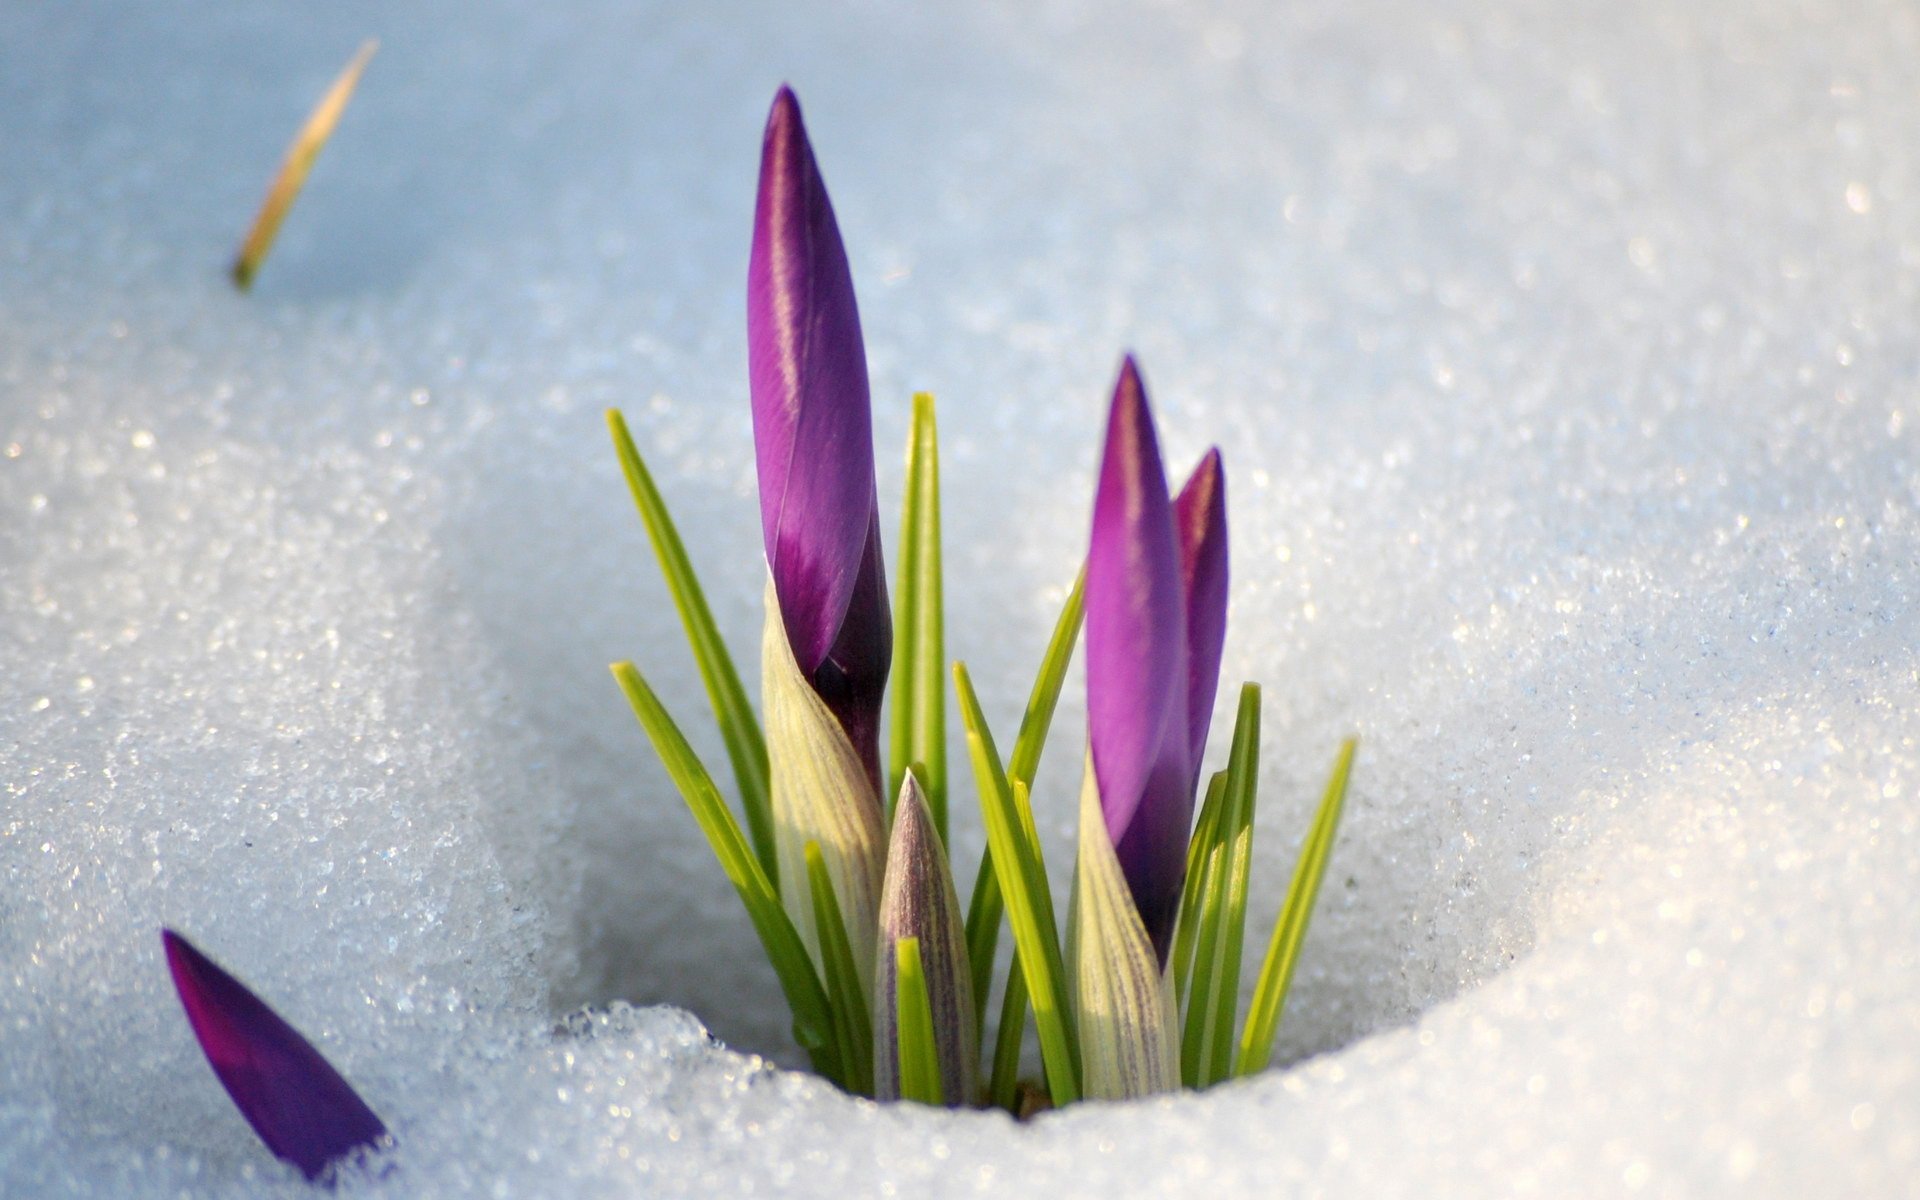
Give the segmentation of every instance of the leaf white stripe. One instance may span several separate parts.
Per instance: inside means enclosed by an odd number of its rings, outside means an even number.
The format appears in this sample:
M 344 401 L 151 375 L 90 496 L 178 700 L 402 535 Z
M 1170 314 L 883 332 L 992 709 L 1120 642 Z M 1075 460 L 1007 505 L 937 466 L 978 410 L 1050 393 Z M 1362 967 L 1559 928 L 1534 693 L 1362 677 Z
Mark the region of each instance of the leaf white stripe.
M 880 804 L 865 769 L 840 724 L 801 673 L 789 645 L 771 580 L 765 591 L 766 615 L 763 638 L 762 680 L 772 808 L 782 901 L 818 967 L 821 960 L 805 861 L 805 844 L 817 841 L 845 922 L 849 945 L 864 994 L 872 994 L 878 901 L 884 864 L 885 836 Z
M 1096 776 L 1089 761 L 1085 774 L 1080 805 L 1078 858 L 1070 916 L 1070 945 L 1084 1096 L 1096 1099 L 1125 1099 L 1173 1091 L 1180 1087 L 1178 1028 L 1170 974 L 1162 970 L 1113 850 L 1099 798 Z

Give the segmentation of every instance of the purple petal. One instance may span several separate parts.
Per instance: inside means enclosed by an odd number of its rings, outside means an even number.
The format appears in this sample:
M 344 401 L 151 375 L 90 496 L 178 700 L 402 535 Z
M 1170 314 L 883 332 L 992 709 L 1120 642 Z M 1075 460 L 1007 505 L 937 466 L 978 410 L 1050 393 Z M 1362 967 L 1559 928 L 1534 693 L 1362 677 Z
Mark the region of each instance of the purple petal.
M 1174 517 L 1179 544 L 1183 593 L 1186 605 L 1188 664 L 1188 719 L 1190 735 L 1190 762 L 1196 771 L 1201 764 L 1213 711 L 1226 626 L 1228 579 L 1228 548 L 1225 508 L 1225 479 L 1219 450 L 1213 447 L 1195 469 L 1174 504 Z
M 1161 966 L 1166 964 L 1184 885 L 1194 803 L 1194 775 L 1170 756 L 1158 763 L 1148 781 L 1134 817 L 1124 834 L 1114 839 L 1115 853 Z M 1178 756 L 1184 759 L 1184 727 L 1171 741 L 1181 743 Z
M 870 776 L 876 795 L 883 795 L 878 744 L 880 719 L 891 658 L 891 618 L 877 522 L 871 525 L 860 570 L 837 640 L 809 679 L 816 693 L 836 716 Z
M 296 1031 L 239 982 L 170 929 L 162 932 L 169 968 L 192 1028 L 213 1070 L 240 1111 L 271 1152 L 297 1166 L 310 1180 L 319 1178 L 330 1165 L 361 1148 L 376 1148 L 387 1139 L 387 1130 L 379 1119 L 321 1055 Z
M 748 281 L 748 324 L 750 383 L 765 546 L 790 644 L 802 672 L 811 676 L 837 650 L 872 542 L 877 563 L 877 511 L 865 356 L 848 262 L 794 94 L 784 86 L 773 101 L 764 136 Z M 866 668 L 870 651 L 853 655 Z M 884 579 L 876 582 L 884 609 Z
M 1194 771 L 1189 749 L 1186 631 L 1181 565 L 1172 505 L 1144 389 L 1130 356 L 1123 364 L 1114 395 L 1096 496 L 1085 593 L 1090 744 L 1103 812 L 1126 880 L 1163 962 L 1183 881 L 1193 801 Z

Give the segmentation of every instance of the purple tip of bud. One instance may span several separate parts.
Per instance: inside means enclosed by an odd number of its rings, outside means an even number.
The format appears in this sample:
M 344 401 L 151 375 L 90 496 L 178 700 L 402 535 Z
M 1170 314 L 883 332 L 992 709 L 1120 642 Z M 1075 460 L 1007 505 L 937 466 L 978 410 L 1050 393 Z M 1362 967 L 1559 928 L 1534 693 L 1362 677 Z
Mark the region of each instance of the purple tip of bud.
M 310 1180 L 320 1178 L 331 1165 L 361 1148 L 378 1148 L 388 1137 L 383 1123 L 309 1042 L 238 981 L 172 930 L 161 930 L 169 968 L 191 1026 L 215 1074 L 269 1151 L 299 1168 Z
M 1225 633 L 1228 586 L 1228 550 L 1225 505 L 1226 482 L 1219 449 L 1212 448 L 1195 469 L 1175 501 L 1174 516 L 1180 552 L 1183 591 L 1186 603 L 1188 663 L 1188 717 L 1191 753 L 1190 760 L 1197 773 L 1201 763 L 1212 716 Z
M 799 666 L 846 727 L 857 749 L 877 767 L 877 716 L 891 657 L 891 620 L 881 557 L 866 361 L 852 279 L 835 218 L 792 90 L 783 86 L 776 96 L 765 128 L 748 279 L 748 326 L 750 385 L 765 547 L 790 646 Z
M 1133 359 L 1125 359 L 1114 394 L 1096 495 L 1085 591 L 1088 705 L 1091 750 L 1106 824 L 1134 900 L 1163 963 L 1169 946 L 1184 876 L 1196 770 L 1190 744 L 1188 637 L 1180 544 L 1146 394 Z
M 748 314 L 751 391 L 765 545 L 795 657 L 804 674 L 819 669 L 839 640 L 861 575 L 870 533 L 878 527 L 865 355 L 849 265 L 793 92 L 780 89 L 766 126 L 749 270 Z

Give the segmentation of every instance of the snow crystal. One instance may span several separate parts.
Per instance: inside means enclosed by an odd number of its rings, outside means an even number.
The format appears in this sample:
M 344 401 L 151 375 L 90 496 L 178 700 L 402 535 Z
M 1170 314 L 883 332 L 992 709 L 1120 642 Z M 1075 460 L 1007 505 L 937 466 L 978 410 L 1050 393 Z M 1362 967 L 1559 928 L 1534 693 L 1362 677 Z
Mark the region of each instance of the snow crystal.
M 1920 339 L 1919 16 L 1907 5 L 1397 3 L 841 8 L 357 3 L 311 7 L 13 6 L 0 14 L 7 169 L 0 180 L 0 1189 L 7 1196 L 309 1195 L 254 1142 L 200 1059 L 168 986 L 157 928 L 177 926 L 314 1039 L 396 1131 L 399 1149 L 345 1191 L 389 1196 L 1048 1195 L 1070 1196 L 1911 1195 L 1920 1185 L 1920 612 Z M 1206 1094 L 1011 1120 L 865 1104 L 795 1072 L 778 991 L 733 896 L 604 671 L 618 657 L 641 662 L 716 767 L 724 757 L 599 417 L 623 406 L 684 527 L 726 633 L 751 662 L 761 578 L 745 387 L 743 283 L 760 121 L 783 78 L 800 92 L 854 261 L 872 361 L 884 504 L 897 498 L 909 392 L 941 397 L 952 652 L 969 659 L 996 727 L 1009 730 L 1084 537 L 1100 414 L 1122 348 L 1139 352 L 1176 469 L 1223 445 L 1237 558 L 1221 718 L 1240 678 L 1265 682 L 1268 720 L 1253 912 L 1262 937 L 1339 738 L 1362 737 L 1356 784 L 1271 1073 Z M 222 271 L 289 134 L 365 35 L 384 45 L 249 298 Z M 1072 686 L 1035 799 L 1053 862 L 1064 863 L 1084 710 Z M 963 815 L 956 853 L 970 862 L 982 838 Z

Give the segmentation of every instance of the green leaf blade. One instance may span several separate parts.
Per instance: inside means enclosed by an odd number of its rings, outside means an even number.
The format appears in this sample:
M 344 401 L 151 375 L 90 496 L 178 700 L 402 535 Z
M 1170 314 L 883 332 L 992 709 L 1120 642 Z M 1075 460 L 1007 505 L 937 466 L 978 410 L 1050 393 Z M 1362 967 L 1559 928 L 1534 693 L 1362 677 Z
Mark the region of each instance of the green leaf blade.
M 614 677 L 746 908 L 793 1013 L 795 1038 L 810 1055 L 815 1071 L 833 1080 L 845 1078 L 829 999 L 803 944 L 771 881 L 743 835 L 707 771 L 640 672 L 631 663 L 614 664 Z
M 943 1105 L 946 1099 L 942 1093 L 937 1049 L 934 1040 L 932 1013 L 917 938 L 905 937 L 895 942 L 897 1013 L 897 1036 L 901 1099 L 932 1105 Z
M 1227 772 L 1221 771 L 1210 779 L 1202 820 L 1206 835 L 1204 841 L 1197 836 L 1189 857 L 1197 860 L 1195 872 L 1189 877 L 1187 890 L 1194 905 L 1190 921 L 1183 909 L 1181 927 L 1176 930 L 1175 954 L 1189 956 L 1183 979 L 1181 959 L 1176 958 L 1176 995 L 1184 991 L 1185 1001 L 1181 1048 L 1181 1074 L 1184 1087 L 1201 1087 L 1206 1025 L 1213 1008 L 1214 956 L 1217 947 L 1225 878 L 1224 863 L 1231 822 Z M 1182 931 L 1191 935 L 1190 943 L 1183 948 L 1179 941 Z
M 715 622 L 683 542 L 620 411 L 609 408 L 605 418 L 627 482 L 687 636 L 735 776 L 754 849 L 764 873 L 777 882 L 778 871 L 769 787 L 769 768 L 763 732 Z
M 1175 994 L 1185 1010 L 1189 993 L 1190 974 L 1198 936 L 1211 853 L 1218 839 L 1225 799 L 1226 772 L 1216 772 L 1209 780 L 1200 814 L 1189 845 L 1187 871 L 1176 929 L 1172 960 L 1175 982 Z
M 1009 778 L 1031 789 L 1084 618 L 1084 569 L 1078 574 L 1055 624 L 1032 687 L 1015 744 Z M 990 846 L 982 855 L 971 897 L 966 929 L 975 991 L 982 1027 L 1004 909 L 1003 890 L 995 873 Z
M 1199 1087 L 1208 1087 L 1228 1077 L 1231 1071 L 1245 925 L 1257 787 L 1260 734 L 1261 693 L 1257 685 L 1243 685 L 1234 731 L 1226 784 L 1228 831 L 1222 843 L 1221 865 L 1224 875 L 1212 967 L 1212 1009 L 1205 1024 Z
M 1078 1062 L 1064 990 L 1065 973 L 1052 901 L 1040 848 L 1030 833 L 1033 827 L 1030 809 L 1024 802 L 1024 786 L 1008 782 L 964 665 L 955 663 L 954 674 L 995 871 L 1003 890 L 1006 910 L 1034 1010 L 1049 1087 L 1054 1103 L 1061 1106 L 1079 1097 Z
M 1084 597 L 1085 571 L 1083 567 L 1076 578 L 1053 629 L 1025 709 L 1008 766 L 1008 775 L 1031 786 L 1035 777 L 1063 685 L 1084 620 Z
M 989 1104 L 1017 1114 L 1019 1100 L 1019 1083 L 1018 1076 L 1029 998 L 1024 975 L 1016 958 L 1010 965 L 1003 996 L 992 1061 L 988 1092 Z
M 977 1023 L 984 1029 L 985 1008 L 996 956 L 1001 923 L 1004 913 L 1004 896 L 993 866 L 991 846 L 983 850 L 971 895 L 965 929 L 971 973 L 977 1009 Z
M 827 994 L 838 1036 L 843 1075 L 840 1081 L 844 1089 L 859 1095 L 873 1095 L 873 1035 L 868 1002 L 857 971 L 827 866 L 817 841 L 808 840 L 803 850 L 813 902 L 813 911 L 823 962 Z
M 1334 842 L 1344 804 L 1357 747 L 1356 739 L 1348 739 L 1342 746 L 1323 799 L 1302 848 L 1256 986 L 1241 1040 L 1234 1072 L 1242 1077 L 1265 1069 L 1271 1060 L 1272 1050 L 1290 984 Z
M 893 703 L 889 738 L 891 771 L 888 804 L 890 810 L 909 764 L 922 764 L 920 776 L 943 846 L 948 838 L 948 775 L 946 757 L 944 615 L 937 427 L 933 397 L 925 392 L 914 394 L 908 448 L 895 614 L 896 650 L 891 686 Z

